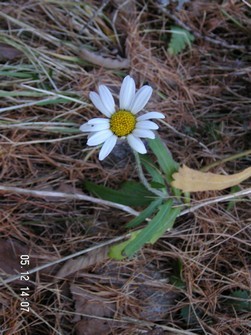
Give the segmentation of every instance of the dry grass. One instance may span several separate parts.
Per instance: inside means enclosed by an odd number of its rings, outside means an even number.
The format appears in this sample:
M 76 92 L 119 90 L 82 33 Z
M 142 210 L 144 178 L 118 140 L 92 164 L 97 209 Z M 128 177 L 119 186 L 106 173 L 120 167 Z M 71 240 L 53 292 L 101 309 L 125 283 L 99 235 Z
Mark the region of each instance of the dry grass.
M 118 0 L 101 2 L 95 1 L 20 0 L 0 2 L 0 125 L 1 185 L 29 190 L 85 194 L 83 188 L 85 179 L 117 188 L 124 180 L 138 178 L 133 158 L 127 148 L 115 153 L 102 164 L 97 158 L 97 151 L 86 147 L 86 136 L 78 131 L 79 125 L 98 114 L 89 101 L 88 94 L 101 82 L 108 85 L 117 94 L 122 78 L 129 73 L 135 78 L 138 86 L 148 82 L 154 89 L 154 94 L 147 108 L 164 113 L 166 117 L 160 128 L 160 134 L 177 161 L 196 169 L 250 149 L 250 101 L 251 78 L 250 73 L 250 7 L 246 1 L 190 1 L 178 12 L 173 5 L 159 8 L 154 1 L 124 2 Z M 174 229 L 153 246 L 145 247 L 134 259 L 121 262 L 108 261 L 106 255 L 107 249 L 97 247 L 126 233 L 124 226 L 131 216 L 125 210 L 81 199 L 30 195 L 2 189 L 1 194 L 1 231 L 0 263 L 3 270 L 8 273 L 1 281 L 20 272 L 19 254 L 30 254 L 30 281 L 24 283 L 17 279 L 3 283 L 0 288 L 0 321 L 2 333 L 10 335 L 75 334 L 178 334 L 251 335 L 251 310 L 239 310 L 227 303 L 229 295 L 237 290 L 251 291 L 251 243 L 250 198 L 237 202 L 212 204 L 179 218 Z M 179 55 L 171 57 L 167 52 L 170 25 L 181 23 L 190 29 L 197 38 L 191 47 Z M 250 166 L 250 156 L 244 154 L 212 169 L 222 173 L 234 173 Z M 30 286 L 30 312 L 20 312 L 20 285 Z M 229 192 L 208 192 L 193 196 L 192 204 L 197 205 L 213 196 L 218 197 Z M 82 257 L 82 270 L 73 273 L 68 269 L 78 264 L 79 258 L 72 260 L 90 247 L 90 253 Z M 83 47 L 96 53 L 92 63 L 83 59 Z M 129 63 L 129 69 L 113 67 L 126 59 Z M 102 57 L 109 61 L 110 68 L 101 67 Z M 173 280 L 174 275 L 182 280 L 178 286 Z M 240 189 L 246 189 L 251 182 L 246 181 Z M 95 309 L 89 308 L 90 301 L 95 301 Z M 63 260 L 70 263 L 62 270 Z M 40 271 L 31 270 L 40 265 Z M 58 272 L 61 279 L 55 279 Z

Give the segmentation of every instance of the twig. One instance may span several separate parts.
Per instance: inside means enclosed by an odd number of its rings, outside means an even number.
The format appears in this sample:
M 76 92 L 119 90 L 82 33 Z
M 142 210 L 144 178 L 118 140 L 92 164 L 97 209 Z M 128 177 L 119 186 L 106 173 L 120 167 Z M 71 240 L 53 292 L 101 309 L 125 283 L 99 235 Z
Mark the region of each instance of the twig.
M 249 188 L 235 193 L 219 197 L 215 198 L 212 198 L 202 202 L 181 212 L 179 215 L 180 216 L 184 215 L 188 213 L 192 213 L 201 208 L 206 206 L 211 205 L 215 203 L 224 202 L 231 200 L 235 198 L 245 196 L 251 194 L 251 188 Z
M 251 8 L 251 4 L 246 1 L 247 0 L 242 0 L 243 4 L 244 3 Z
M 0 185 L 0 191 L 4 191 L 9 193 L 13 193 L 24 194 L 28 196 L 30 196 L 42 198 L 48 198 L 46 197 L 54 198 L 58 198 L 74 200 L 81 200 L 90 202 L 102 205 L 111 207 L 116 208 L 135 216 L 139 215 L 139 212 L 136 211 L 132 208 L 131 207 L 120 204 L 113 202 L 92 197 L 87 195 L 76 193 L 53 192 L 54 191 L 44 191 L 25 189 L 17 187 L 7 186 Z

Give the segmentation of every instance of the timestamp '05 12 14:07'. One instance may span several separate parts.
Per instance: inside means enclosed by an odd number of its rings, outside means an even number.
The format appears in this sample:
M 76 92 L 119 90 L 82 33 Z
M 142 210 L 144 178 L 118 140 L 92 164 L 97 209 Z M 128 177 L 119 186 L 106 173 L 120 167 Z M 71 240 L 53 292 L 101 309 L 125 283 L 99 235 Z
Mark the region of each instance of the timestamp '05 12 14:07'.
M 28 300 L 30 296 L 29 290 L 30 290 L 29 286 L 25 286 L 27 287 L 21 287 L 20 290 L 20 298 L 21 302 L 20 303 L 21 311 L 24 311 L 29 312 L 29 310 L 30 304 Z M 20 258 L 20 263 L 21 269 L 30 265 L 29 255 L 21 255 Z M 30 277 L 29 276 L 29 271 L 25 271 L 27 272 L 21 272 L 20 275 L 20 280 L 23 281 L 29 281 Z

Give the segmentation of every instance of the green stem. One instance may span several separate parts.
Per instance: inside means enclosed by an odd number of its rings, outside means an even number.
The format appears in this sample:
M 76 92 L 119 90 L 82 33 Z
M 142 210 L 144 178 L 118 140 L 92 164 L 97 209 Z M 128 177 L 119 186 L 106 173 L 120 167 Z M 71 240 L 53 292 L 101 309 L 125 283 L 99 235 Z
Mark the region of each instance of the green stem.
M 145 177 L 140 160 L 138 152 L 137 153 L 134 149 L 133 151 L 135 158 L 138 172 L 139 178 L 142 183 L 149 191 L 153 193 L 159 197 L 163 198 L 167 197 L 165 196 L 167 195 L 162 192 L 151 187 L 146 178 Z

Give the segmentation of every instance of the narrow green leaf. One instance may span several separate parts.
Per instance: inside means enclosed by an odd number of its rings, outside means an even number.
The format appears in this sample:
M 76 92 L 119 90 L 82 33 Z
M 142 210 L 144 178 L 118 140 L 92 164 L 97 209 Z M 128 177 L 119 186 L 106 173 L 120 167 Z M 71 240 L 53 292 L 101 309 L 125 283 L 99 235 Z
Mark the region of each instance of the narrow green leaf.
M 176 288 L 185 289 L 186 286 L 184 282 L 179 276 L 175 275 L 171 275 L 169 278 L 169 284 L 170 284 L 176 287 Z
M 121 260 L 125 258 L 126 256 L 123 252 L 126 246 L 133 241 L 140 232 L 142 230 L 138 230 L 138 231 L 133 232 L 132 231 L 131 236 L 127 241 L 117 244 L 114 245 L 109 248 L 108 257 L 112 259 Z
M 165 204 L 161 205 L 159 210 L 155 217 L 152 219 L 144 229 L 142 229 L 135 239 L 126 246 L 124 252 L 128 257 L 130 257 L 141 248 L 144 244 L 149 243 L 155 243 L 158 238 L 169 228 L 173 225 L 175 219 L 179 212 L 180 211 L 176 209 L 172 209 L 172 205 L 173 201 L 169 199 Z
M 119 190 L 115 190 L 101 185 L 97 185 L 91 182 L 85 182 L 84 185 L 87 190 L 93 194 L 103 199 L 130 206 L 148 206 L 152 201 L 155 196 L 149 191 L 141 184 L 134 181 L 128 181 L 123 184 Z
M 162 223 L 162 224 L 157 227 L 156 226 L 156 230 L 153 236 L 149 242 L 152 244 L 154 244 L 166 231 L 171 229 L 173 227 L 176 218 L 180 212 L 180 208 L 173 208 L 169 211 L 168 216 Z
M 158 183 L 164 187 L 165 187 L 165 181 L 162 175 L 161 176 L 161 172 L 154 163 L 150 159 L 150 158 L 145 155 L 140 155 L 139 154 L 141 163 L 143 166 L 151 176 L 153 181 L 153 182 Z
M 235 204 L 237 200 L 236 198 L 228 202 L 227 209 L 227 211 L 231 211 L 234 207 Z M 232 194 L 241 190 L 240 186 L 236 185 L 232 187 L 231 186 L 231 190 L 230 193 Z
M 69 100 L 65 98 L 51 98 L 53 99 L 49 99 L 45 101 L 38 102 L 37 104 L 38 106 L 42 106 L 56 104 L 65 103 L 69 103 Z
M 0 76 L 12 77 L 17 78 L 21 78 L 25 79 L 32 78 L 36 75 L 32 73 L 20 72 L 16 72 L 4 71 L 0 71 Z M 36 76 L 37 78 L 37 75 Z
M 17 96 L 34 97 L 41 97 L 45 95 L 39 92 L 27 91 L 8 91 L 0 90 L 0 97 L 13 97 Z
M 159 166 L 165 174 L 168 182 L 171 182 L 173 173 L 177 171 L 178 171 L 179 166 L 177 162 L 175 162 L 165 146 L 162 142 L 159 137 L 155 137 L 157 138 L 148 140 L 149 145 L 151 149 L 157 158 Z
M 191 42 L 193 42 L 195 38 L 194 37 L 191 33 L 184 29 L 180 27 L 176 26 L 172 26 L 171 29 L 171 39 L 169 43 L 168 49 L 168 53 L 171 55 L 176 55 L 183 51 L 187 46 L 191 46 Z
M 158 206 L 162 203 L 162 199 L 161 198 L 157 198 L 157 199 L 150 203 L 150 205 L 145 209 L 136 217 L 129 222 L 126 226 L 128 228 L 132 228 L 137 226 L 140 224 L 154 212 Z
M 39 129 L 41 130 L 54 133 L 65 134 L 78 134 L 79 132 L 79 128 L 67 127 L 50 127 L 43 129 Z
M 150 181 L 150 184 L 151 188 L 158 189 L 162 189 L 162 191 L 165 187 L 165 185 L 163 184 L 161 184 L 157 182 L 152 181 L 151 183 Z
M 185 288 L 185 282 L 183 276 L 183 263 L 181 259 L 182 258 L 179 258 L 175 260 L 174 261 L 172 264 L 172 271 L 171 269 L 172 274 L 169 278 L 169 283 L 173 285 L 178 288 Z

